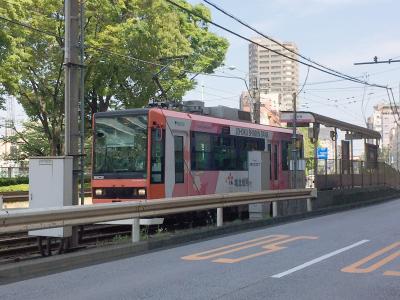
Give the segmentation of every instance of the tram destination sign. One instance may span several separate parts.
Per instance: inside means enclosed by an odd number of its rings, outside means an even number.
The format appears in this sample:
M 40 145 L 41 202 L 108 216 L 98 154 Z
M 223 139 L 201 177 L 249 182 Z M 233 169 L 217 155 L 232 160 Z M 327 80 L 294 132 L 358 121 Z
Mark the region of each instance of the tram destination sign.
M 271 133 L 269 132 L 257 129 L 248 128 L 244 128 L 231 126 L 230 129 L 230 133 L 231 135 L 247 137 L 259 138 L 270 139 L 271 137 Z

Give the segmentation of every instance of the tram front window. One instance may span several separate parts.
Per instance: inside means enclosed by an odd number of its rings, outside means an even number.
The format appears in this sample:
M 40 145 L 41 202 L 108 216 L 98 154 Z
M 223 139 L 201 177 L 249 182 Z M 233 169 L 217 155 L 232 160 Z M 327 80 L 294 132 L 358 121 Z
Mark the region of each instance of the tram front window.
M 147 144 L 147 115 L 136 115 L 134 116 L 124 116 L 96 117 L 95 121 L 94 148 L 94 166 L 93 175 L 102 175 L 106 178 L 135 178 L 142 179 L 146 178 Z

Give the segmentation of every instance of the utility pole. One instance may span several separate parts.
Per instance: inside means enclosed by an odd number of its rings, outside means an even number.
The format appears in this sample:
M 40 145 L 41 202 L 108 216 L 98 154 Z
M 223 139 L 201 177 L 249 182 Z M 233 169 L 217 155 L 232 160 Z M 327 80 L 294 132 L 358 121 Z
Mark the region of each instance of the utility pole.
M 253 84 L 253 90 L 252 88 L 253 97 L 251 97 L 255 100 L 253 104 L 253 119 L 254 123 L 259 124 L 260 124 L 260 109 L 261 105 L 260 102 L 260 95 L 257 78 L 255 78 Z
M 80 68 L 80 173 L 81 171 L 80 178 L 80 204 L 84 206 L 84 169 L 85 159 L 84 155 L 85 151 L 84 147 L 85 143 L 85 92 L 84 83 L 85 77 L 84 79 L 85 73 L 84 65 L 85 37 L 85 2 L 81 0 L 80 7 Z
M 64 152 L 65 156 L 73 156 L 73 174 L 72 197 L 72 205 L 78 205 L 78 176 L 79 170 L 78 155 L 79 157 L 78 148 L 79 135 L 78 122 L 79 85 L 79 53 L 78 49 L 79 11 L 79 4 L 78 0 L 65 0 L 65 51 L 64 56 L 65 78 L 65 139 Z M 78 245 L 78 236 L 77 227 L 73 227 L 72 234 L 71 246 L 74 247 Z
M 297 119 L 297 106 L 296 102 L 297 94 L 293 92 L 293 121 L 292 146 L 292 150 L 293 170 L 293 177 L 292 188 L 296 189 L 297 187 L 297 144 L 296 146 L 297 138 L 297 125 L 296 127 Z
M 396 159 L 396 168 L 398 172 L 399 170 L 399 130 L 400 128 L 397 124 L 396 129 L 396 157 L 395 155 Z

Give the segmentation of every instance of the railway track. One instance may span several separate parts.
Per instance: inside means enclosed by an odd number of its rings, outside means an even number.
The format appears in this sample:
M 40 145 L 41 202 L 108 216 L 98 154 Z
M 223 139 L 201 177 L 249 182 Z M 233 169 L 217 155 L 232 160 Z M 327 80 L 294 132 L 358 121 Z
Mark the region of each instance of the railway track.
M 41 257 L 38 245 L 38 238 L 33 236 L 29 236 L 27 232 L 10 235 L 0 235 L 0 264 L 2 264 Z M 80 227 L 80 245 L 84 248 L 95 247 L 100 244 L 102 245 L 106 243 L 111 242 L 116 238 L 121 239 L 121 237 L 127 236 L 131 234 L 131 226 L 121 225 L 88 225 Z M 58 247 L 58 243 L 52 244 L 52 249 L 54 250 Z
M 15 202 L 25 202 L 29 201 L 29 193 L 27 192 L 4 192 L 0 194 L 0 195 L 3 199 L 3 201 L 6 205 L 6 203 Z M 90 190 L 86 190 L 85 193 L 85 197 L 91 196 L 91 192 Z

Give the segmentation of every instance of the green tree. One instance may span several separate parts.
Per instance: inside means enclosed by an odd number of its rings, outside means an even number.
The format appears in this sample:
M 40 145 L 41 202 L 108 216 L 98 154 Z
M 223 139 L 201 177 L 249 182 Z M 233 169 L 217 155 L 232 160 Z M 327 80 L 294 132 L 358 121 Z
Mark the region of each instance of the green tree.
M 16 151 L 12 151 L 6 156 L 2 159 L 17 161 L 21 161 L 25 160 L 30 157 L 35 156 L 47 156 L 51 154 L 49 142 L 47 142 L 47 138 L 42 126 L 36 122 L 27 122 L 23 124 L 23 128 L 21 129 L 14 128 L 15 134 L 11 136 L 3 138 L 3 142 L 9 143 L 16 146 Z
M 152 79 L 166 61 L 162 58 L 185 57 L 176 60 L 160 74 L 160 80 L 170 99 L 180 101 L 185 93 L 194 87 L 195 83 L 186 70 L 210 73 L 223 62 L 228 45 L 226 40 L 209 31 L 208 25 L 200 20 L 172 7 L 162 0 L 85 0 L 87 20 L 85 26 L 86 45 L 85 56 L 85 101 L 88 125 L 93 113 L 110 109 L 140 107 L 156 94 L 158 89 Z M 64 117 L 63 43 L 64 31 L 64 21 L 62 1 L 56 0 L 21 0 L 0 1 L 0 15 L 38 28 L 41 32 L 8 22 L 0 19 L 0 95 L 12 95 L 19 101 L 32 122 L 38 122 L 42 127 L 52 155 L 60 154 L 62 150 L 62 137 Z M 178 0 L 180 4 L 210 19 L 210 11 L 204 5 L 192 5 L 183 0 Z
M 315 148 L 314 143 L 311 142 L 308 136 L 308 128 L 299 128 L 299 130 L 303 136 L 304 146 L 304 157 L 306 160 L 306 170 L 309 175 L 310 171 L 314 170 L 314 163 L 315 165 L 314 158 L 314 152 Z

